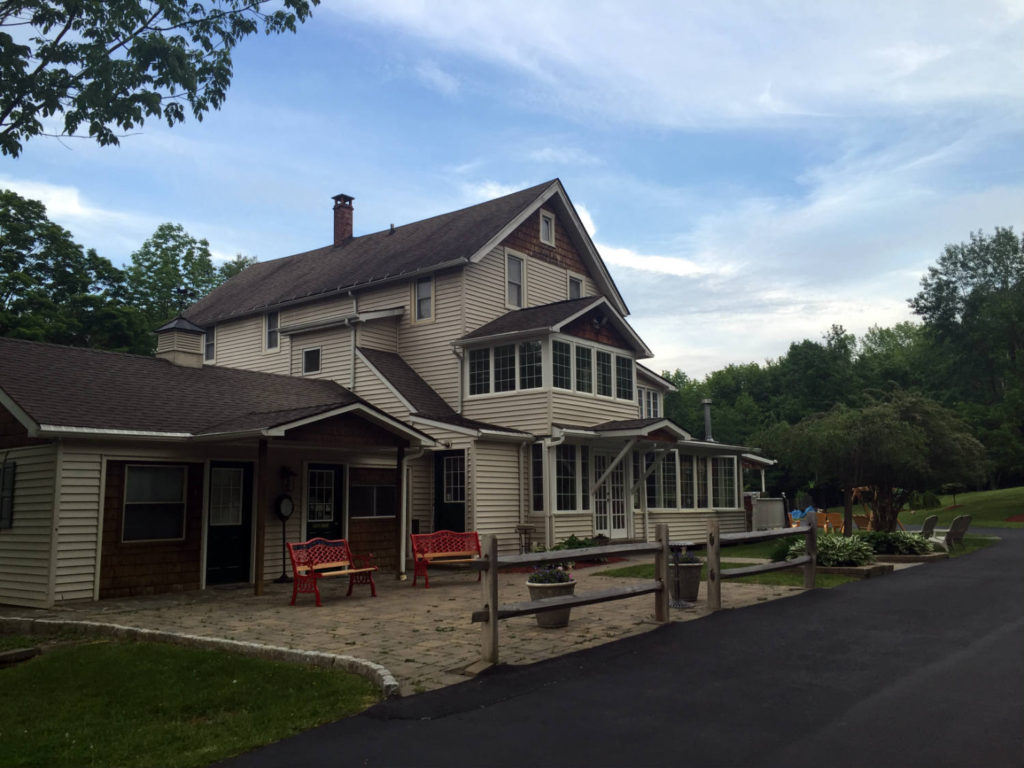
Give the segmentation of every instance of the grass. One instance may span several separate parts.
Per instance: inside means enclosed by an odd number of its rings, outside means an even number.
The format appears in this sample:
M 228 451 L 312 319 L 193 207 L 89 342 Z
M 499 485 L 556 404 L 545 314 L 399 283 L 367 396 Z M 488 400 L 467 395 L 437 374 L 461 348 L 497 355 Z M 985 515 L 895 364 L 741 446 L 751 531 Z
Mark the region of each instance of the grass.
M 803 586 L 803 572 L 798 570 L 791 571 L 776 571 L 739 577 L 728 580 L 732 582 L 778 586 Z M 651 562 L 602 571 L 600 575 L 623 578 L 654 579 L 654 566 Z M 830 588 L 856 579 L 852 577 L 830 574 L 816 573 L 815 586 L 819 588 Z M 749 566 L 751 563 L 722 560 L 722 570 Z M 706 581 L 707 571 L 706 566 L 701 571 L 701 578 Z M 731 553 L 737 548 L 729 548 Z
M 10 768 L 18 766 L 204 766 L 330 721 L 360 712 L 378 700 L 378 689 L 361 677 L 338 671 L 255 659 L 230 653 L 157 644 L 106 641 L 57 647 L 32 660 L 0 671 L 0 765 Z
M 948 554 L 952 557 L 959 557 L 993 545 L 997 540 L 993 538 L 966 535 L 964 539 L 964 549 L 958 548 Z
M 964 514 L 972 515 L 971 527 L 994 527 L 1017 528 L 1024 527 L 1024 523 L 1007 521 L 1008 517 L 1024 513 L 1024 486 L 990 491 L 967 492 L 956 495 L 956 506 L 953 506 L 953 496 L 949 495 L 940 496 L 941 508 L 930 510 L 917 510 L 912 514 L 908 511 L 901 512 L 900 519 L 902 523 L 912 529 L 921 525 L 926 517 L 936 513 L 939 517 L 938 528 L 948 528 L 954 517 Z M 863 510 L 859 505 L 855 505 L 854 510 L 855 514 L 862 514 Z M 830 512 L 843 512 L 842 507 L 829 508 Z
M 38 645 L 39 641 L 31 637 L 19 635 L 0 635 L 0 652 L 22 649 L 32 648 Z

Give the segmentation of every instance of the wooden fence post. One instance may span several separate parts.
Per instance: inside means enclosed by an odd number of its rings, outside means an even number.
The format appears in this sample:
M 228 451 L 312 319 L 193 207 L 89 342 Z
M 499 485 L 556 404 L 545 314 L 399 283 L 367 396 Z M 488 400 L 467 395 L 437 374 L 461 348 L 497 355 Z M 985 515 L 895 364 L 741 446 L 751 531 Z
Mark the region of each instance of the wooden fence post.
M 804 567 L 804 589 L 813 589 L 815 586 L 815 578 L 817 551 L 816 516 L 812 515 L 807 515 L 809 529 L 806 535 L 806 541 L 805 548 L 806 554 L 812 559 Z
M 488 613 L 488 619 L 482 623 L 481 648 L 481 661 L 485 664 L 497 664 L 499 660 L 499 631 L 497 614 L 498 608 L 498 577 L 497 558 L 498 550 L 496 536 L 487 534 L 483 537 L 482 554 L 489 567 L 483 573 L 481 581 L 484 605 L 482 609 Z
M 713 612 L 721 609 L 721 591 L 720 570 L 721 564 L 720 549 L 719 522 L 716 518 L 708 521 L 707 546 L 707 560 L 708 598 L 709 610 Z
M 670 555 L 668 526 L 664 523 L 657 523 L 656 528 L 656 540 L 661 546 L 655 556 L 655 578 L 660 582 L 662 587 L 660 591 L 655 593 L 655 620 L 661 623 L 669 621 L 669 590 L 668 567 Z

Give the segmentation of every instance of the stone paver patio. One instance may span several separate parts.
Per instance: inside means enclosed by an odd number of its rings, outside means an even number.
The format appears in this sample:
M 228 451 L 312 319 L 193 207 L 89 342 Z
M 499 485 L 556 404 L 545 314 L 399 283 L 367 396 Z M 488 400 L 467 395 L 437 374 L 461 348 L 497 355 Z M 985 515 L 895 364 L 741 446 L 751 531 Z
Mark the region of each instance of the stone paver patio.
M 322 580 L 323 607 L 317 609 L 312 595 L 299 595 L 296 607 L 290 606 L 291 584 L 267 584 L 264 596 L 254 597 L 251 586 L 215 587 L 202 591 L 145 597 L 74 603 L 44 611 L 0 605 L 0 619 L 21 618 L 95 622 L 358 657 L 384 666 L 397 678 L 403 696 L 467 680 L 464 670 L 479 659 L 481 626 L 470 622 L 470 613 L 482 605 L 482 592 L 473 574 L 465 570 L 431 569 L 431 589 L 395 579 L 392 574 L 376 574 L 378 597 L 371 597 L 368 586 L 356 586 L 351 597 L 346 597 L 347 579 Z M 528 664 L 654 629 L 654 596 L 645 596 L 574 608 L 569 626 L 563 629 L 540 629 L 532 616 L 503 620 L 500 627 L 500 653 L 503 664 Z M 751 585 L 727 581 L 723 583 L 723 608 L 730 609 L 801 593 L 800 588 Z M 632 582 L 601 575 L 604 570 L 627 565 L 630 561 L 575 570 L 579 593 Z M 528 600 L 524 573 L 502 573 L 500 584 L 500 602 L 508 603 Z M 671 610 L 672 621 L 694 620 L 706 615 L 705 583 L 695 607 Z

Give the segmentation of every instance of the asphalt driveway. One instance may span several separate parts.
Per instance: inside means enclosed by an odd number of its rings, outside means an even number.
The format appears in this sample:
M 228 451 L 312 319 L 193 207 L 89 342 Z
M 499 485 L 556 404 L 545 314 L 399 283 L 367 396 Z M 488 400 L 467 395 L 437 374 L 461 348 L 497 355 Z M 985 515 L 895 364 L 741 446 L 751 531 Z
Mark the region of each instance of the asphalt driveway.
M 361 715 L 324 726 L 224 763 L 236 767 L 311 765 L 426 766 L 460 764 L 498 766 L 657 766 L 685 764 L 723 766 L 1024 766 L 1024 530 L 998 530 L 1003 542 L 970 556 L 908 569 L 889 576 L 712 615 L 700 621 L 670 624 L 651 632 L 530 666 L 498 668 L 472 681 L 376 706 Z

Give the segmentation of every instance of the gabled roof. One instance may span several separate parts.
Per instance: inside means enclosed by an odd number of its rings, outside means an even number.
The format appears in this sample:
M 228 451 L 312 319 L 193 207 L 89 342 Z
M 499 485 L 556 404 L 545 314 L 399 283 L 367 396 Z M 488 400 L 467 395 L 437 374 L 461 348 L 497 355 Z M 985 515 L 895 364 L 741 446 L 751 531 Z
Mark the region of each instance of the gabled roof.
M 428 437 L 378 410 L 335 382 L 261 373 L 218 366 L 186 367 L 151 357 L 0 338 L 0 401 L 34 436 L 55 434 L 149 436 L 159 439 L 181 439 L 229 434 L 264 432 L 271 435 L 302 423 L 353 411 L 420 442 L 432 442 Z
M 461 337 L 455 343 L 460 344 L 518 338 L 539 334 L 560 332 L 576 320 L 594 309 L 603 308 L 605 317 L 610 318 L 618 331 L 633 344 L 633 349 L 643 357 L 650 357 L 653 353 L 619 313 L 614 309 L 604 296 L 590 296 L 511 311 Z
M 527 435 L 518 430 L 469 419 L 457 413 L 398 354 L 366 347 L 357 347 L 358 352 L 378 376 L 384 380 L 405 403 L 415 417 L 442 424 L 472 431 L 494 431 L 512 435 Z
M 649 380 L 649 383 L 657 384 L 659 388 L 664 392 L 676 391 L 676 384 L 658 374 L 651 369 L 639 363 L 636 363 L 638 376 L 641 376 Z
M 450 267 L 457 267 L 482 258 L 523 220 L 545 204 L 576 225 L 567 228 L 576 245 L 593 268 L 597 282 L 622 314 L 628 311 L 617 288 L 600 259 L 596 249 L 579 220 L 559 180 L 555 179 L 487 202 L 376 233 L 350 238 L 346 242 L 252 265 L 188 308 L 183 314 L 192 323 L 204 327 L 233 318 L 262 312 L 275 308 L 343 293 L 398 279 L 404 279 Z

